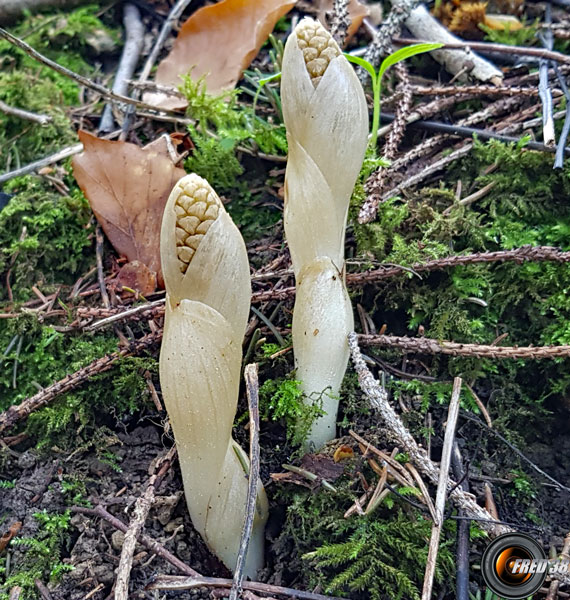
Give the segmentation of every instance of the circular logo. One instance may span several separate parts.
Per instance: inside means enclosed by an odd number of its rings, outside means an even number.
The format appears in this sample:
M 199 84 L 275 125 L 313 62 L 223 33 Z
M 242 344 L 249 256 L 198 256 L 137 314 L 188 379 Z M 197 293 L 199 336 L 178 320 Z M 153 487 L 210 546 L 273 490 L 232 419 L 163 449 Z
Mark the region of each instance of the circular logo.
M 518 533 L 510 533 L 499 536 L 488 546 L 483 555 L 481 568 L 483 576 L 488 587 L 497 595 L 508 600 L 520 600 L 534 594 L 542 585 L 546 577 L 548 564 L 545 554 L 541 546 L 534 540 L 526 535 Z

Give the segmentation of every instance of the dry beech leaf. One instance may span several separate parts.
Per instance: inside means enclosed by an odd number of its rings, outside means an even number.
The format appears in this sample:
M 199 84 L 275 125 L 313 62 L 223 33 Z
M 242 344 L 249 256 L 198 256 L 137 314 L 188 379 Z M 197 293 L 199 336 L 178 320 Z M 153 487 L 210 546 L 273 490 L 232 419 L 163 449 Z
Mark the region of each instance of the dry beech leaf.
M 84 146 L 84 151 L 72 159 L 72 163 L 75 179 L 86 196 L 96 217 L 116 251 L 130 261 L 139 260 L 157 275 L 159 286 L 163 285 L 160 269 L 160 258 L 159 245 L 162 214 L 170 192 L 177 181 L 185 175 L 185 170 L 176 167 L 168 155 L 165 138 L 160 138 L 145 148 L 124 142 L 103 140 L 81 130 L 78 137 Z
M 366 17 L 371 13 L 368 7 L 357 0 L 349 0 L 348 9 L 349 18 L 351 22 L 347 30 L 347 34 L 345 44 L 346 45 L 359 29 L 365 17 Z M 318 4 L 317 16 L 321 23 L 326 23 L 326 15 L 331 13 L 333 9 L 334 0 L 321 0 Z
M 354 451 L 350 446 L 346 445 L 340 445 L 335 451 L 333 457 L 334 462 L 337 463 L 343 460 L 353 458 L 354 456 Z
M 248 67 L 273 29 L 277 21 L 295 5 L 295 0 L 222 0 L 215 4 L 198 9 L 182 26 L 170 53 L 158 66 L 155 79 L 157 84 L 178 88 L 181 82 L 180 76 L 192 72 L 192 78 L 198 78 L 206 74 L 206 85 L 209 93 L 216 93 L 233 88 L 241 76 L 242 71 Z M 184 99 L 157 93 L 148 93 L 143 96 L 145 101 L 163 108 L 183 108 L 187 105 Z
M 115 281 L 118 287 L 123 288 L 128 288 L 140 293 L 143 297 L 149 295 L 155 291 L 157 284 L 157 274 L 140 261 L 134 260 L 123 265 L 120 270 Z M 127 297 L 133 294 L 125 290 Z

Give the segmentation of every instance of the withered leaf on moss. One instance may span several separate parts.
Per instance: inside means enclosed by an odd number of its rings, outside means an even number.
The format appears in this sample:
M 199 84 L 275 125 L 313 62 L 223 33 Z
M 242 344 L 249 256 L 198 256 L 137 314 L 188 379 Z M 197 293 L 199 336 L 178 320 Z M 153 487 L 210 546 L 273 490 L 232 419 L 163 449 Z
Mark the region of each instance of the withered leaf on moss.
M 102 140 L 84 131 L 79 131 L 79 137 L 84 146 L 84 151 L 72 160 L 74 177 L 87 198 L 96 217 L 116 251 L 130 261 L 139 260 L 157 275 L 159 285 L 163 285 L 160 264 L 159 242 L 162 216 L 167 199 L 174 185 L 186 172 L 176 166 L 166 152 L 166 144 L 163 138 L 144 148 L 126 142 Z
M 206 75 L 206 86 L 209 93 L 214 94 L 233 88 L 241 76 L 243 69 L 247 68 L 258 52 L 279 19 L 287 13 L 295 4 L 295 0 L 222 0 L 215 4 L 198 9 L 182 26 L 170 53 L 158 66 L 155 80 L 158 84 L 177 88 L 181 83 L 180 76 L 188 74 L 191 70 L 193 80 Z M 144 97 L 145 101 L 163 108 L 183 108 L 187 105 L 184 99 L 159 93 L 147 93 Z

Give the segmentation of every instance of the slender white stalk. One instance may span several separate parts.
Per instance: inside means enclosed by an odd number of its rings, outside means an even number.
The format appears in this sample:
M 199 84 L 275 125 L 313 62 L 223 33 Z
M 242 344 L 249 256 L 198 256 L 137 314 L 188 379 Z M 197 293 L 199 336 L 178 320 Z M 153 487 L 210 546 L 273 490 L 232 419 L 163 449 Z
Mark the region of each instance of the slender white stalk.
M 316 20 L 304 19 L 287 40 L 283 59 L 281 96 L 289 147 L 285 186 L 284 224 L 297 284 L 297 293 L 293 318 L 293 341 L 297 374 L 308 402 L 313 403 L 321 397 L 326 414 L 315 422 L 307 440 L 308 445 L 319 447 L 334 437 L 339 391 L 348 361 L 347 336 L 353 326 L 352 310 L 344 282 L 344 237 L 350 197 L 361 167 L 367 143 L 368 127 L 368 112 L 364 93 L 354 71 L 329 33 Z
M 163 395 L 176 441 L 188 508 L 194 525 L 212 551 L 232 570 L 235 566 L 246 509 L 248 457 L 231 436 L 238 399 L 243 338 L 249 310 L 251 287 L 247 253 L 242 237 L 217 196 L 206 181 L 194 174 L 180 180 L 173 190 L 166 205 L 161 232 L 161 260 L 167 293 L 164 332 L 160 358 L 160 376 Z M 264 527 L 267 516 L 267 501 L 263 487 L 259 481 L 257 509 L 245 571 L 252 578 L 263 565 Z

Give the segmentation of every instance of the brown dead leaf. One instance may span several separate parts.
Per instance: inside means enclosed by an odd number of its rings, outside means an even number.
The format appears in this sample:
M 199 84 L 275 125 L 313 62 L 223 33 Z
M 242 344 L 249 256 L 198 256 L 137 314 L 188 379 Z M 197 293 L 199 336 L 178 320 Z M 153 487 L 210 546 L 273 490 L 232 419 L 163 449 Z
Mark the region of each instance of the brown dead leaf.
M 353 458 L 354 456 L 354 451 L 350 446 L 346 445 L 340 445 L 335 451 L 333 457 L 334 462 L 337 463 L 343 460 Z
M 6 533 L 3 534 L 0 538 L 0 552 L 3 552 L 8 545 L 11 540 L 18 534 L 22 526 L 22 522 L 18 521 L 12 524 Z
M 134 260 L 122 266 L 117 276 L 116 281 L 117 288 L 129 288 L 125 291 L 127 296 L 132 295 L 129 289 L 139 293 L 144 297 L 149 295 L 155 291 L 157 284 L 157 274 L 151 270 L 143 263 L 137 260 Z
M 356 33 L 360 27 L 364 18 L 368 16 L 370 11 L 368 7 L 357 0 L 349 0 L 348 9 L 349 18 L 351 22 L 348 28 L 345 42 L 345 46 Z M 318 8 L 317 13 L 318 18 L 323 24 L 327 24 L 327 13 L 331 13 L 333 10 L 334 0 L 320 0 L 317 4 Z
M 176 182 L 185 175 L 185 170 L 176 167 L 167 152 L 166 143 L 163 137 L 144 148 L 125 142 L 102 140 L 84 131 L 79 131 L 79 137 L 84 146 L 84 151 L 73 158 L 72 165 L 75 178 L 87 198 L 96 217 L 110 241 L 119 254 L 124 255 L 130 261 L 139 260 L 157 275 L 159 286 L 163 285 L 160 264 L 159 244 L 162 215 L 168 196 Z
M 155 79 L 156 83 L 176 88 L 181 84 L 180 76 L 192 72 L 192 77 L 196 79 L 206 74 L 206 85 L 209 93 L 217 93 L 234 87 L 244 69 L 248 67 L 273 29 L 277 21 L 295 5 L 295 0 L 222 0 L 215 4 L 198 9 L 182 26 L 170 53 L 158 66 Z M 146 102 L 165 108 L 183 108 L 187 105 L 183 99 L 159 93 L 148 93 L 143 96 Z

